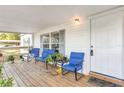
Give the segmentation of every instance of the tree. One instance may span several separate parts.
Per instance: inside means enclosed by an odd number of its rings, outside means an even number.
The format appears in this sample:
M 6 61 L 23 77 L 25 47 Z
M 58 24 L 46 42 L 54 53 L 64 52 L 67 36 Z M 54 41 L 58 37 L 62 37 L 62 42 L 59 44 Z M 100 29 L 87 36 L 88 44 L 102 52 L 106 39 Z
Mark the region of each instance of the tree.
M 0 40 L 6 40 L 7 39 L 7 35 L 4 33 L 0 33 Z
M 20 34 L 16 33 L 0 33 L 0 40 L 20 40 Z

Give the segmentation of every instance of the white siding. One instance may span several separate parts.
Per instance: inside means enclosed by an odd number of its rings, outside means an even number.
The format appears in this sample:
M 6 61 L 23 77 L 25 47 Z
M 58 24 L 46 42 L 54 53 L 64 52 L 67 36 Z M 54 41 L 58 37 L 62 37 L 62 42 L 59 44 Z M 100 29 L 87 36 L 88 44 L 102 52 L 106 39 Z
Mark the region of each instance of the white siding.
M 85 54 L 84 69 L 83 69 L 85 74 L 89 72 L 90 68 L 90 60 L 89 56 L 90 57 L 89 53 L 90 51 L 89 52 L 90 48 L 90 36 L 89 25 L 89 21 L 87 21 L 82 24 L 83 25 L 77 26 L 70 26 L 65 30 L 67 30 L 66 33 L 66 54 L 69 55 L 70 55 L 70 52 L 73 51 L 80 51 L 78 52 L 83 51 Z
M 89 55 L 90 57 L 89 53 L 90 37 L 89 31 L 90 33 L 89 28 L 89 22 L 88 20 L 84 20 L 81 24 L 81 25 L 70 24 L 66 24 L 60 25 L 46 29 L 45 29 L 34 34 L 34 47 L 40 47 L 40 36 L 41 34 L 50 32 L 57 31 L 63 29 L 65 29 L 65 54 L 68 56 L 70 56 L 70 52 L 73 51 L 77 51 L 81 52 L 79 51 L 85 52 L 85 56 L 84 69 L 84 73 L 87 74 L 88 74 L 88 73 L 90 69 L 89 66 L 90 68 L 89 64 L 90 66 Z
M 122 29 L 122 65 L 123 71 L 122 69 L 123 77 L 124 80 L 124 12 L 122 15 L 123 18 L 122 23 L 123 28 Z
M 40 35 L 45 33 L 57 31 L 63 29 L 65 29 L 65 53 L 68 57 L 69 56 L 71 51 L 81 51 L 85 52 L 85 56 L 84 69 L 84 74 L 88 74 L 88 73 L 90 70 L 90 27 L 89 20 L 83 20 L 83 23 L 79 25 L 75 25 L 70 23 L 66 24 L 64 24 L 48 28 L 40 31 L 36 33 L 34 33 L 34 47 L 40 47 Z M 122 40 L 121 42 L 122 36 L 122 28 L 123 22 L 121 24 L 121 21 L 123 21 L 121 18 L 117 18 L 116 20 L 110 17 L 110 19 L 103 18 L 102 20 L 108 20 L 113 21 L 108 25 L 110 26 L 112 31 L 117 28 L 119 31 L 118 33 L 118 30 L 116 35 L 115 33 L 115 39 L 117 35 L 117 38 L 118 36 L 117 40 L 116 40 L 120 48 L 120 50 L 118 52 L 120 51 L 121 53 L 119 53 L 119 58 L 120 58 L 119 60 L 120 62 L 122 57 L 122 64 L 119 64 L 123 66 L 123 72 L 124 74 L 124 56 L 123 58 L 124 52 L 124 30 L 123 33 L 123 54 L 122 51 L 121 47 L 122 43 Z M 105 24 L 100 22 L 98 23 L 103 25 L 100 26 L 104 26 L 103 27 L 109 24 Z M 103 31 L 101 34 L 104 33 Z M 116 11 L 115 15 L 117 13 Z M 101 14 L 99 17 L 101 16 L 102 18 Z M 115 65 L 119 65 L 117 64 L 115 64 Z M 118 23 L 113 23 L 116 22 Z M 122 53 L 122 55 L 120 54 Z M 113 40 L 112 41 L 113 43 Z M 123 77 L 124 79 L 124 76 Z

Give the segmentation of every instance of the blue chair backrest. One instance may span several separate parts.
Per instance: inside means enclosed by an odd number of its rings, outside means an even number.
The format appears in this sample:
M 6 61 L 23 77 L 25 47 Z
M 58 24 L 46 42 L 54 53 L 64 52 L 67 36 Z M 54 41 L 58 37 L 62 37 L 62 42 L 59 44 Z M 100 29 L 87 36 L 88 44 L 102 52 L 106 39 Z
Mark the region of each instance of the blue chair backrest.
M 52 49 L 48 51 L 48 54 L 51 55 L 55 53 L 55 50 Z
M 43 59 L 47 58 L 48 56 L 53 54 L 55 51 L 53 50 L 48 49 L 44 49 L 42 55 Z
M 46 52 L 50 49 L 43 49 L 43 52 L 42 53 Z
M 86 55 L 82 52 L 71 52 L 69 64 L 74 65 L 82 65 L 84 60 L 84 55 Z
M 43 59 L 47 57 L 48 55 L 48 49 L 43 49 L 42 56 Z
M 31 51 L 31 55 L 35 56 L 33 57 L 38 57 L 39 55 L 39 50 L 41 49 L 37 48 L 33 48 Z

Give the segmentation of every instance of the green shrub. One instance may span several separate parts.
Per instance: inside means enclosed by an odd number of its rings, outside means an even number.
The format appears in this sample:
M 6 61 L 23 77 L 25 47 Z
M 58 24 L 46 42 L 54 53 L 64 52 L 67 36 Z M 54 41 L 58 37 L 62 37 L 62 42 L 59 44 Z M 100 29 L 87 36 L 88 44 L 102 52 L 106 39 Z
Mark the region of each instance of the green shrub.
M 9 55 L 7 59 L 8 63 L 9 62 L 11 61 L 13 64 L 15 59 L 13 55 Z
M 0 65 L 0 87 L 12 87 L 13 83 L 13 78 L 11 77 L 7 79 L 3 79 L 3 76 L 2 71 L 3 65 Z
M 13 83 L 11 82 L 13 82 L 13 78 L 11 77 L 12 78 L 4 79 L 0 79 L 0 87 L 12 87 Z

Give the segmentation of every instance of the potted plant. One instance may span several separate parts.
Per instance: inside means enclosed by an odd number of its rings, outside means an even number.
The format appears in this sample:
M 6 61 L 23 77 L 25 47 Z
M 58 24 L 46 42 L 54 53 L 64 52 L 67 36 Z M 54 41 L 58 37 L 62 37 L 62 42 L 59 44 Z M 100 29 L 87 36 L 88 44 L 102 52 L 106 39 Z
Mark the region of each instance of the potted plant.
M 46 66 L 48 70 L 48 66 L 47 65 L 48 63 L 52 62 L 53 66 L 54 66 L 54 68 L 56 71 L 53 71 L 56 72 L 56 74 L 60 74 L 61 73 L 61 67 L 60 66 L 57 66 L 57 63 L 60 63 L 61 64 L 62 62 L 67 62 L 68 59 L 67 59 L 67 57 L 64 56 L 64 55 L 58 52 L 56 52 L 53 54 L 47 57 L 47 59 L 46 59 Z M 54 74 L 55 75 L 55 73 Z M 52 73 L 53 74 L 53 73 Z
M 14 57 L 13 55 L 9 55 L 7 59 L 8 62 L 14 63 L 15 58 Z
M 61 62 L 59 61 L 63 61 L 64 57 L 64 55 L 60 53 L 55 52 L 54 54 L 48 56 L 46 60 L 46 64 L 50 63 L 50 62 L 54 63 L 52 62 L 56 63 L 57 61 Z

